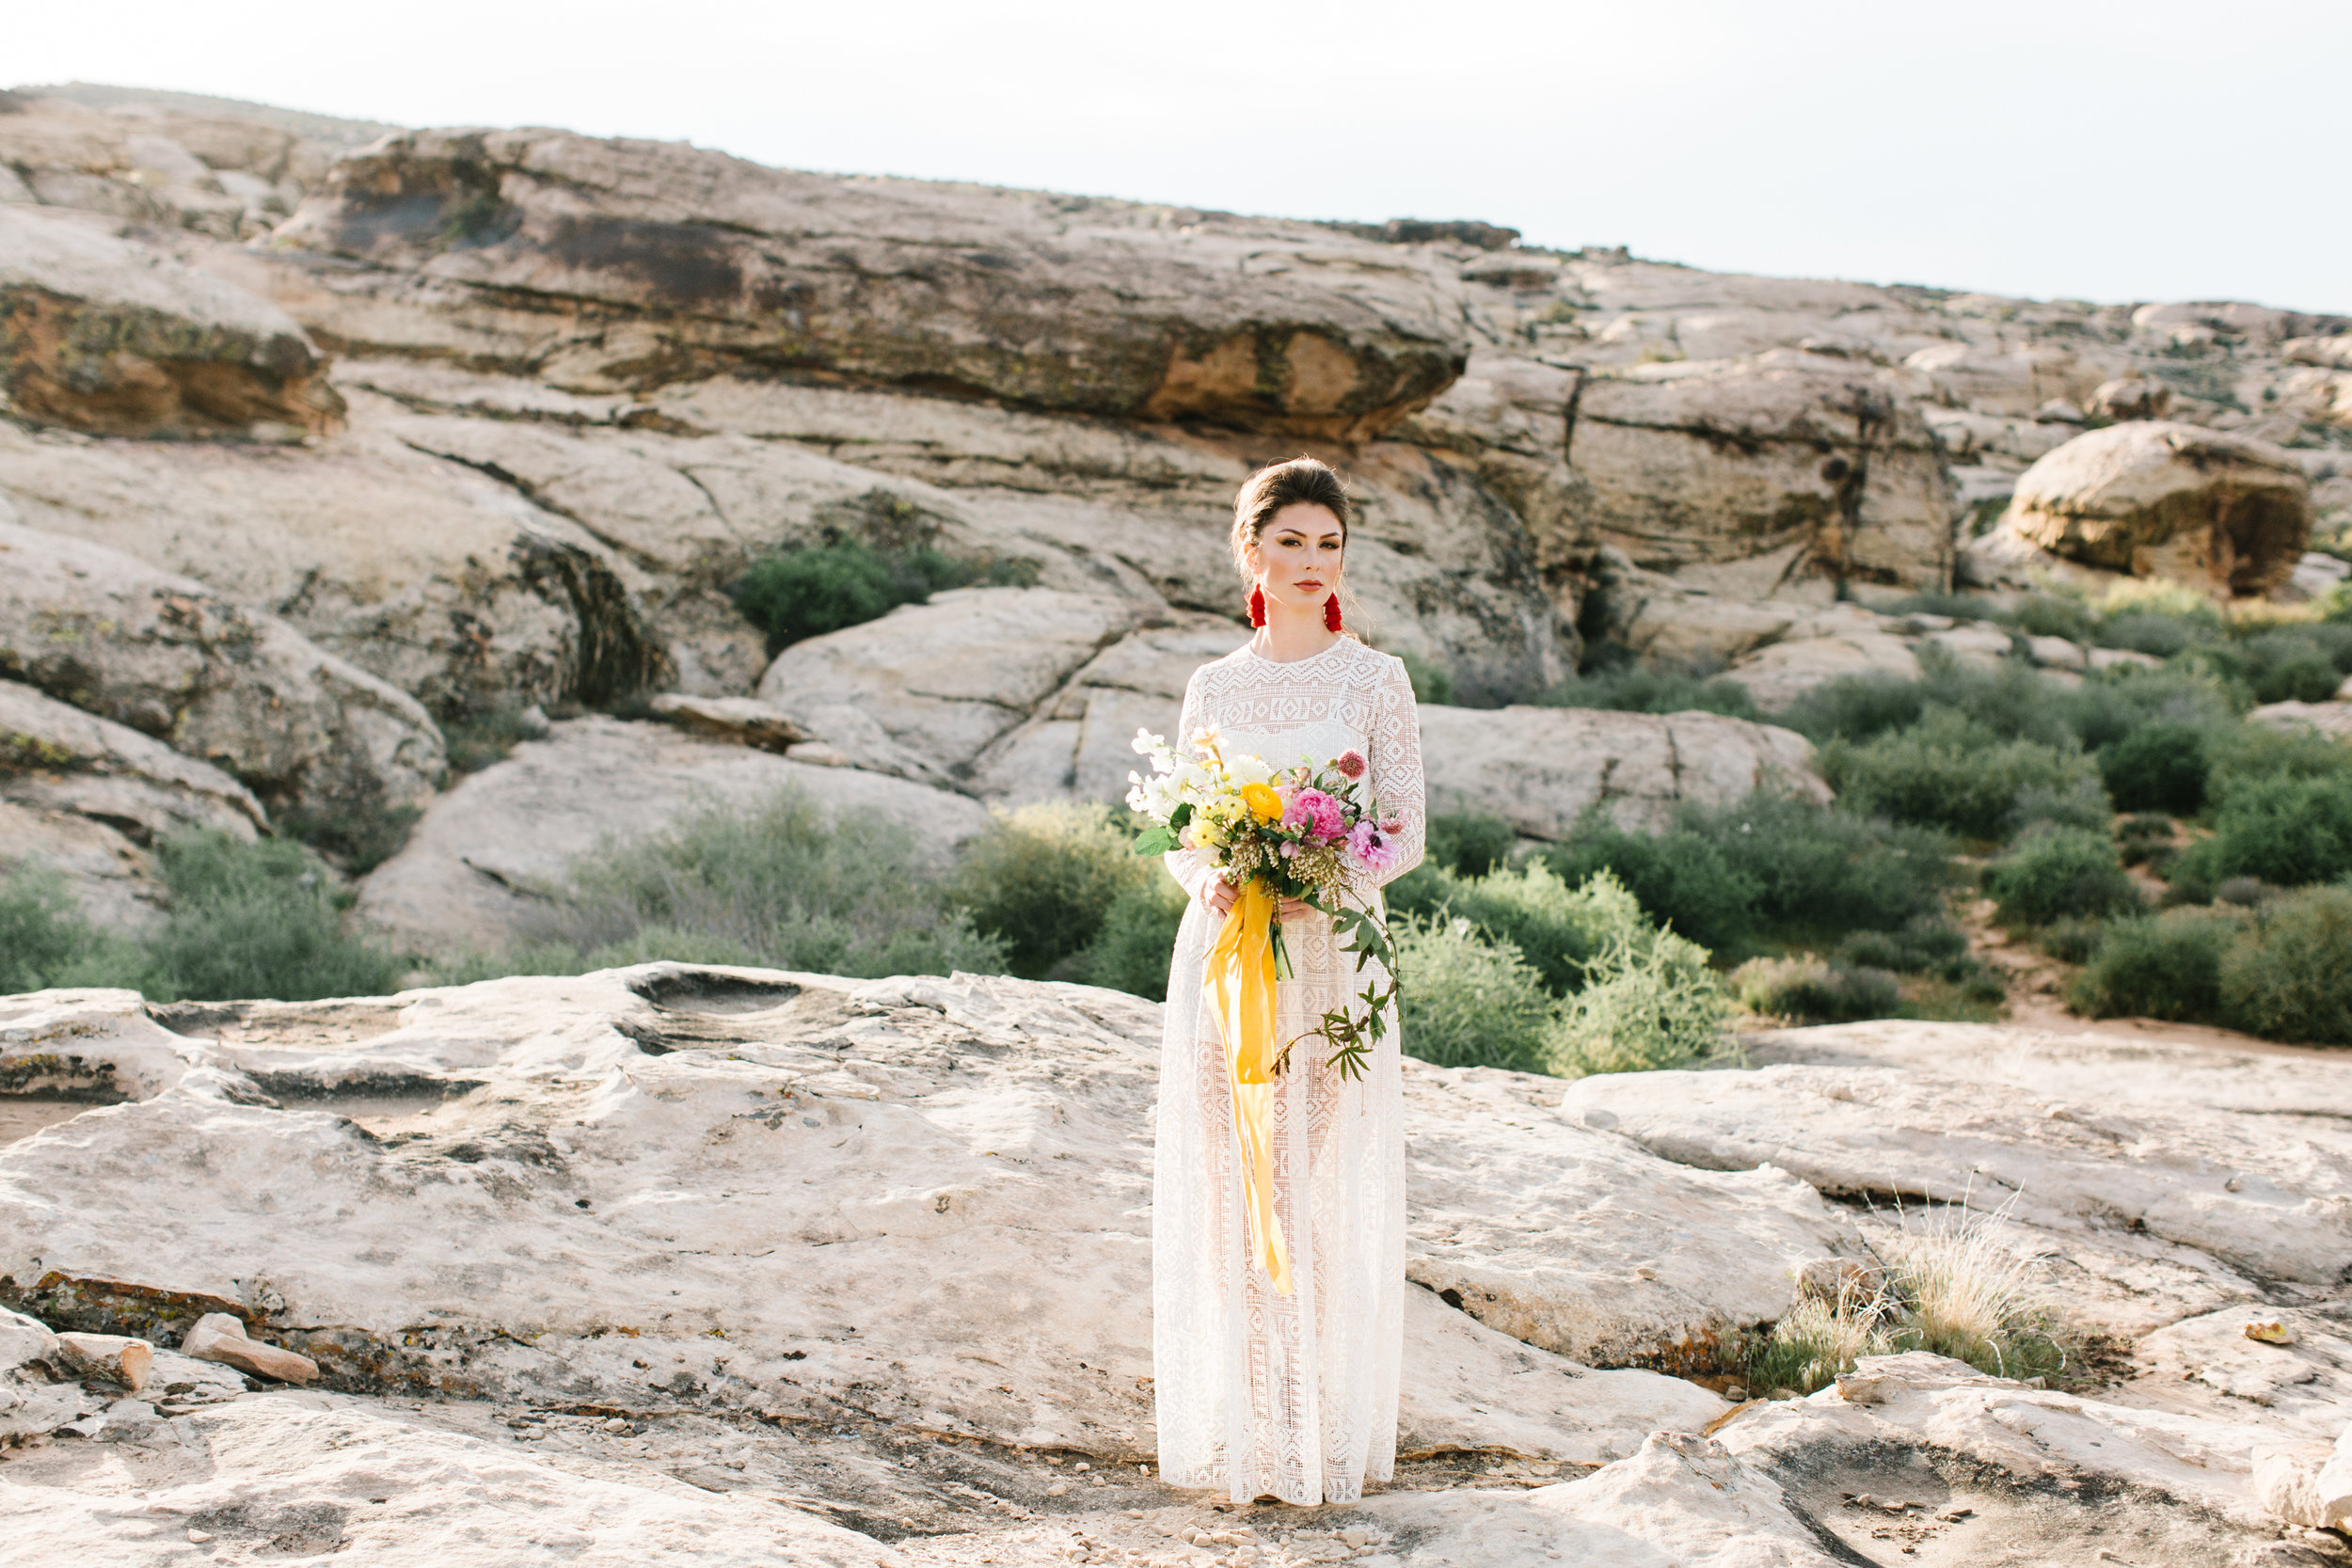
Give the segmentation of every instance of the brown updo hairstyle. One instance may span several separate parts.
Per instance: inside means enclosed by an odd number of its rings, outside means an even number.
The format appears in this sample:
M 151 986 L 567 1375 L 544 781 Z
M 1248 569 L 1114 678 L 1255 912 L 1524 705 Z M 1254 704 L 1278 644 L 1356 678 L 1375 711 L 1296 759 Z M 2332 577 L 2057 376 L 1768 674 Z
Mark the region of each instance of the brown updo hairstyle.
M 1361 616 L 1360 605 L 1347 583 L 1344 557 L 1354 520 L 1354 508 L 1339 473 L 1324 463 L 1308 455 L 1257 469 L 1243 484 L 1236 496 L 1231 546 L 1235 565 L 1247 583 L 1255 581 L 1248 558 L 1264 527 L 1284 508 L 1296 504 L 1311 504 L 1327 510 L 1341 525 L 1343 547 L 1343 569 L 1337 590 L 1347 628 L 1343 635 L 1353 635 Z

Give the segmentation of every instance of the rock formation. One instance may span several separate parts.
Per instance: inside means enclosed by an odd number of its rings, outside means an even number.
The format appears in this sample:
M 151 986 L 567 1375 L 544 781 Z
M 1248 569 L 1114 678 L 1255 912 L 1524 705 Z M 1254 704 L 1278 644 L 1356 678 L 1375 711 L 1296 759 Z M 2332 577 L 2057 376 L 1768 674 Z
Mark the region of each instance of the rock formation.
M 2192 583 L 2227 594 L 2264 594 L 2283 586 L 2305 553 L 2312 525 L 2311 485 L 2294 454 L 2259 440 L 2172 422 L 2137 420 L 2083 434 L 2042 457 L 2021 476 L 2009 514 L 1978 548 L 1979 575 L 1991 581 L 2044 555 L 2111 572 Z
M 1150 1477 L 1148 1138 L 1160 1008 L 1111 991 L 1005 979 L 884 980 L 658 965 L 327 1003 L 144 1007 L 127 991 L 0 999 L 0 1083 L 82 1094 L 0 1158 L 0 1424 L 22 1447 L 0 1470 L 0 1546 L 77 1530 L 84 1544 L 165 1539 L 491 1561 L 466 1537 L 498 1508 L 499 1561 L 724 1560 L 927 1564 L 1156 1561 L 1203 1546 L 1260 1562 L 1651 1562 L 1701 1548 L 1731 1566 L 1867 1560 L 1889 1541 L 1959 1560 L 2059 1564 L 2118 1540 L 2137 1563 L 2335 1560 L 2303 1531 L 2328 1515 L 2334 1435 L 2352 1415 L 2342 1271 L 2352 1070 L 2319 1053 L 2259 1055 L 1994 1026 L 1887 1022 L 1757 1036 L 1759 1069 L 1582 1080 L 1407 1065 L 1410 1259 L 1401 1486 L 1347 1510 L 1216 1512 Z M 1906 1231 L 1950 1222 L 1939 1197 L 2008 1212 L 1998 1244 L 2027 1259 L 2037 1290 L 2112 1347 L 2101 1372 L 2061 1392 L 1922 1353 L 1872 1358 L 1811 1398 L 1720 1399 L 1726 1343 Z M 69 1354 L 71 1336 L 122 1336 L 150 1351 L 145 1382 L 126 1387 L 127 1359 Z M 191 1357 L 228 1338 L 273 1376 L 320 1370 L 300 1392 Z M 142 1512 L 112 1507 L 109 1465 L 138 1481 Z

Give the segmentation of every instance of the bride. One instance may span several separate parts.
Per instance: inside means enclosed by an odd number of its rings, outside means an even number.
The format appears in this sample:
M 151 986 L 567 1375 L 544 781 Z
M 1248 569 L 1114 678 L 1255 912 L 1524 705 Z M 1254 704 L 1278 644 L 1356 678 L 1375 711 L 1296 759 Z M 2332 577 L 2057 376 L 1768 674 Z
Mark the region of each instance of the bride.
M 1278 986 L 1277 1039 L 1298 1040 L 1290 1069 L 1274 1081 L 1274 1201 L 1294 1289 L 1285 1294 L 1252 1259 L 1218 1017 L 1201 999 L 1207 954 L 1236 893 L 1190 849 L 1166 856 L 1190 897 L 1171 965 L 1161 1069 L 1154 1182 L 1154 1381 L 1162 1478 L 1172 1485 L 1220 1488 L 1243 1504 L 1266 1495 L 1300 1506 L 1359 1499 L 1365 1477 L 1391 1479 L 1394 1462 L 1405 1261 L 1404 1148 L 1397 1029 L 1390 1028 L 1361 1079 L 1348 1079 L 1324 1061 L 1327 1042 L 1306 1037 L 1326 1011 L 1386 979 L 1375 964 L 1359 974 L 1322 914 L 1291 901 L 1279 913 L 1297 977 Z M 1402 827 L 1388 880 L 1419 862 L 1425 798 L 1415 702 L 1403 665 L 1343 631 L 1342 588 L 1351 506 L 1338 475 L 1319 461 L 1301 458 L 1257 471 L 1237 495 L 1232 542 L 1236 563 L 1250 581 L 1251 641 L 1190 677 L 1177 740 L 1214 728 L 1225 756 L 1256 755 L 1279 768 L 1306 758 L 1326 765 L 1352 748 L 1369 759 L 1371 790 Z M 1356 898 L 1376 902 L 1378 886 L 1363 885 Z

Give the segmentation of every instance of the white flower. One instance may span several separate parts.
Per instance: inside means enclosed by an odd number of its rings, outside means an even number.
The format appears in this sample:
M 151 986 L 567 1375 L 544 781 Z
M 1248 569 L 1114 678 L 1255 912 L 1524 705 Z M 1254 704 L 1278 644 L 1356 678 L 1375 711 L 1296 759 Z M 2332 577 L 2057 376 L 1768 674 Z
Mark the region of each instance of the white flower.
M 1232 759 L 1228 766 L 1228 771 L 1236 784 L 1241 785 L 1268 784 L 1273 777 L 1274 769 L 1261 758 L 1251 755 Z
M 1133 750 L 1140 754 L 1151 755 L 1166 749 L 1165 737 L 1153 735 L 1146 729 L 1139 728 L 1131 745 Z

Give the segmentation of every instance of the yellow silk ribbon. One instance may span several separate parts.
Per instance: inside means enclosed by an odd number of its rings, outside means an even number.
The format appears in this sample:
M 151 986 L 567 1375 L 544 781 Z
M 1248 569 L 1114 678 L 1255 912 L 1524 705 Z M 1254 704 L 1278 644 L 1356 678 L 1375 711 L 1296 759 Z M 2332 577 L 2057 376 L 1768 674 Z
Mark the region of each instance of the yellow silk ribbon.
M 1207 983 L 1223 1037 L 1235 1124 L 1241 1147 L 1248 1210 L 1255 1257 L 1279 1294 L 1293 1294 L 1291 1270 L 1273 1195 L 1272 1120 L 1276 1021 L 1276 966 L 1270 933 L 1277 907 L 1274 897 L 1255 879 L 1242 887 L 1208 958 Z

